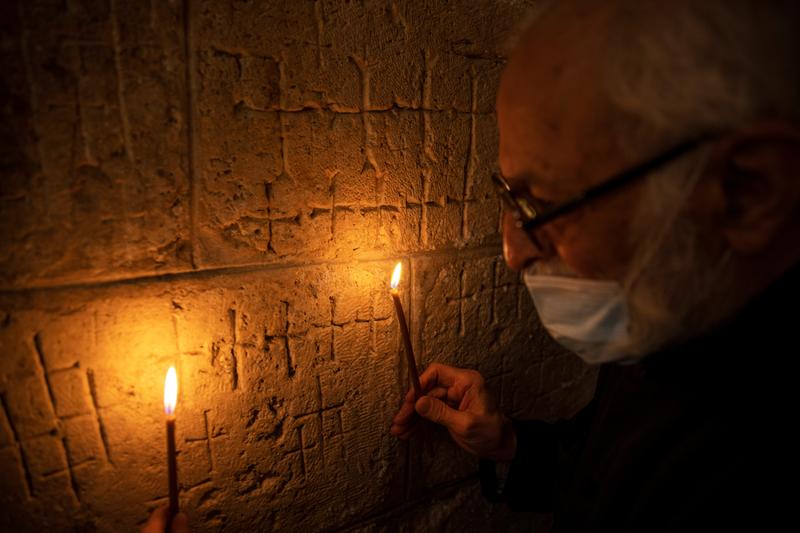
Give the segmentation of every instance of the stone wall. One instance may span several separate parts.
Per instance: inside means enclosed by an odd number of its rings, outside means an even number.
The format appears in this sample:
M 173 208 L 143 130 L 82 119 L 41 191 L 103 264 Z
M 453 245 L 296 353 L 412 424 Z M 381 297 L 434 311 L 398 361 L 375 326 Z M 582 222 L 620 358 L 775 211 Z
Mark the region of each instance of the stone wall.
M 507 36 L 534 1 L 226 1 L 20 0 L 0 6 L 3 106 L 0 151 L 0 493 L 2 530 L 135 530 L 166 497 L 163 382 L 167 366 L 177 365 L 180 388 L 177 415 L 181 503 L 197 530 L 356 531 L 525 529 L 538 521 L 482 502 L 476 479 L 477 462 L 432 427 L 410 442 L 398 442 L 387 430 L 408 383 L 402 345 L 388 292 L 388 277 L 396 260 L 404 261 L 402 292 L 420 367 L 438 361 L 481 370 L 509 414 L 552 418 L 574 412 L 591 394 L 592 378 L 575 357 L 557 350 L 541 331 L 525 289 L 500 258 L 499 205 L 489 178 L 497 163 L 497 138 L 493 105 Z

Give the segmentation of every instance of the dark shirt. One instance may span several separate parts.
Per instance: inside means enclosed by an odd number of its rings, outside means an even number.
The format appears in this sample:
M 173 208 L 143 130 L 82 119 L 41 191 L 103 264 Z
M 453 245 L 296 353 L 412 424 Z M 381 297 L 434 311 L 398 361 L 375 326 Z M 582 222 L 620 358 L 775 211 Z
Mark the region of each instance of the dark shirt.
M 708 335 L 628 365 L 606 364 L 601 367 L 593 400 L 573 418 L 552 424 L 536 421 L 514 421 L 519 447 L 502 494 L 496 494 L 494 465 L 483 460 L 480 471 L 485 495 L 491 500 L 506 500 L 514 510 L 554 512 L 554 531 L 676 531 L 742 529 L 768 531 L 792 527 L 795 501 L 797 438 L 789 435 L 796 433 L 794 360 L 800 356 L 797 332 L 800 328 L 800 268 L 796 267 L 742 310 Z

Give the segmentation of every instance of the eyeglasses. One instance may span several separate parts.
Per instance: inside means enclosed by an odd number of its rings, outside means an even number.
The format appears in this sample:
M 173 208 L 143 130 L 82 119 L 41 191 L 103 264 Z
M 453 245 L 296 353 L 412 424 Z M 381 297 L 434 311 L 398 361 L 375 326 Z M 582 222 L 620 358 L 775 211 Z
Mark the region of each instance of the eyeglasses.
M 513 189 L 504 177 L 498 173 L 493 174 L 492 178 L 505 205 L 515 219 L 517 227 L 526 231 L 538 248 L 541 244 L 535 236 L 534 231 L 554 219 L 572 212 L 590 201 L 609 194 L 646 175 L 658 168 L 696 148 L 709 138 L 701 138 L 681 143 L 653 158 L 612 176 L 601 183 L 560 204 L 545 206 L 542 201 L 535 199 L 527 189 Z

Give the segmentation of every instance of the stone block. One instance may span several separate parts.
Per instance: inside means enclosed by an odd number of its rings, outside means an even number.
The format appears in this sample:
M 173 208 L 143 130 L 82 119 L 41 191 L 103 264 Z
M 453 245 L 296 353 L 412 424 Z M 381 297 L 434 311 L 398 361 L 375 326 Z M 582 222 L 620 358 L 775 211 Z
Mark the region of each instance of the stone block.
M 415 47 L 408 47 L 401 20 L 384 14 L 377 23 L 381 28 L 376 40 L 368 44 L 370 83 L 370 106 L 374 109 L 388 109 L 393 107 L 406 108 L 419 108 L 422 100 L 421 86 L 424 74 L 423 69 L 424 57 L 422 51 Z
M 317 45 L 309 43 L 303 46 L 292 48 L 282 52 L 283 104 L 287 110 L 326 108 L 351 112 L 363 108 L 362 88 L 362 75 L 356 63 L 344 49 L 325 44 Z
M 493 114 L 495 113 L 496 94 L 499 87 L 500 79 L 505 63 L 503 59 L 497 56 L 488 56 L 488 60 L 476 62 L 473 66 L 475 74 L 476 86 L 473 94 L 475 98 L 474 105 L 474 112 L 489 115 L 485 118 L 494 120 Z
M 521 289 L 517 286 L 504 285 L 497 288 L 494 299 L 494 319 L 495 323 L 502 325 L 512 324 L 517 318 L 517 306 L 516 304 L 518 291 L 524 291 L 524 288 Z
M 97 344 L 95 350 L 104 357 L 104 366 L 122 368 L 135 375 L 137 369 L 136 364 L 149 356 L 167 362 L 174 361 L 178 348 L 173 319 L 171 299 L 153 298 L 131 300 L 127 299 L 111 300 L 100 303 L 96 307 Z M 165 364 L 164 373 L 169 365 Z
M 398 336 L 399 332 L 396 320 L 392 318 L 380 321 L 374 323 L 375 347 L 375 351 L 377 356 L 388 353 L 402 341 Z M 417 354 L 418 360 L 419 363 L 419 354 Z
M 180 486 L 185 490 L 189 488 L 194 487 L 210 479 L 211 471 L 211 466 L 209 462 L 208 451 L 205 442 L 184 442 L 179 445 L 178 464 L 178 470 L 180 474 Z
M 342 419 L 341 411 L 338 409 L 332 409 L 332 410 L 324 412 L 322 416 L 322 422 L 323 426 L 322 431 L 325 439 L 329 439 L 336 436 L 340 436 L 343 432 Z
M 211 49 L 198 54 L 198 66 L 205 73 L 198 97 L 199 110 L 197 159 L 202 182 L 200 206 L 199 229 L 203 244 L 201 257 L 211 263 L 226 263 L 251 260 L 270 252 L 269 220 L 273 216 L 271 184 L 282 171 L 280 118 L 276 111 L 272 111 L 278 64 L 269 58 L 248 56 Z
M 91 402 L 86 375 L 81 369 L 71 369 L 51 373 L 47 376 L 52 391 L 56 415 L 59 417 L 70 417 L 91 413 Z
M 12 426 L 7 414 L 4 403 L 3 404 L 0 410 L 0 449 L 15 444 L 15 438 Z
M 80 506 L 72 486 L 70 474 L 66 470 L 62 470 L 43 477 L 35 478 L 33 484 L 35 493 L 37 497 L 50 503 L 50 507 L 45 511 L 45 515 L 52 514 L 63 517 L 66 513 L 68 515 L 75 513 Z
M 5 399 L 9 417 L 17 432 L 20 439 L 24 439 L 30 436 L 40 435 L 55 429 L 55 414 L 49 398 L 49 394 L 41 376 L 35 375 L 16 378 L 5 394 Z
M 65 439 L 65 445 L 71 464 L 75 465 L 82 464 L 88 461 L 93 460 L 100 462 L 104 460 L 104 452 L 100 434 L 98 430 L 96 417 L 92 415 L 85 415 L 62 421 L 62 426 Z
M 102 6 L 87 9 L 82 5 L 66 13 L 34 5 L 19 12 L 26 26 L 23 35 L 37 35 L 35 42 L 21 39 L 26 49 L 19 52 L 27 64 L 27 80 L 31 87 L 30 109 L 31 121 L 36 131 L 37 177 L 32 179 L 29 194 L 41 207 L 40 216 L 29 224 L 16 246 L 27 253 L 16 256 L 17 272 L 4 272 L 5 283 L 18 286 L 71 281 L 117 278 L 123 275 L 177 268 L 188 263 L 185 247 L 174 246 L 187 232 L 188 213 L 173 209 L 188 192 L 182 161 L 184 135 L 180 94 L 184 89 L 184 71 L 172 45 L 162 48 L 156 43 L 139 43 L 138 47 L 122 48 L 111 29 L 119 22 L 119 14 Z M 137 92 L 144 80 L 153 80 L 170 89 L 148 94 L 146 106 L 138 107 Z M 137 146 L 165 146 L 158 159 L 158 170 L 144 164 L 154 160 L 137 155 Z M 127 57 L 148 48 L 156 51 L 140 63 L 127 63 Z M 141 204 L 153 211 L 150 217 L 142 216 Z M 19 205 L 20 216 L 31 208 Z
M 499 244 L 502 238 L 500 227 L 500 222 L 501 212 L 499 199 L 481 200 L 468 203 L 465 207 L 466 229 L 468 244 L 474 246 L 478 245 Z
M 499 198 L 496 187 L 490 176 L 500 171 L 498 161 L 499 157 L 498 148 L 498 133 L 496 115 L 479 115 L 473 115 L 475 131 L 474 136 L 475 144 L 473 178 L 471 182 L 470 197 L 479 200 L 487 201 Z
M 380 227 L 379 242 L 385 243 L 385 248 L 399 253 L 416 251 L 422 247 L 420 242 L 422 215 L 422 205 L 418 203 L 413 205 L 407 205 L 400 209 L 388 208 L 381 208 L 379 221 Z
M 279 107 L 280 88 L 279 83 L 280 76 L 278 63 L 272 57 L 244 55 L 238 58 L 239 76 L 233 88 L 233 101 L 237 103 L 242 102 L 246 108 L 262 110 L 273 109 Z
M 115 72 L 115 50 L 109 44 L 103 44 L 78 46 L 77 48 L 81 69 L 81 75 L 79 79 L 80 89 L 80 102 L 82 106 L 91 107 L 101 106 L 107 103 L 117 101 L 117 79 L 111 74 Z M 106 159 L 110 154 L 97 154 Z
M 426 199 L 444 205 L 450 200 L 460 200 L 464 198 L 466 168 L 470 143 L 471 127 L 469 115 L 452 112 L 431 112 L 429 116 L 432 139 L 430 149 L 429 163 L 432 173 Z
M 0 447 L 0 469 L 4 474 L 0 479 L 0 504 L 5 509 L 23 499 L 30 489 L 26 484 L 24 468 L 19 457 L 17 447 Z
M 39 335 L 42 357 L 46 371 L 61 370 L 76 367 L 85 351 L 92 348 L 95 336 L 94 320 L 92 315 L 84 312 L 78 312 L 56 317 L 43 327 Z
M 394 110 L 370 114 L 369 118 L 372 134 L 370 141 L 370 148 L 380 174 L 380 182 L 378 188 L 379 204 L 404 207 L 407 202 L 420 202 L 423 198 L 421 165 L 422 151 L 422 126 L 421 111 Z
M 335 333 L 332 328 L 314 327 L 312 326 L 302 337 L 298 338 L 290 337 L 289 346 L 293 361 L 296 361 L 296 366 L 310 368 L 327 361 L 335 359 L 332 347 L 332 340 Z
M 426 237 L 428 247 L 435 248 L 454 247 L 462 242 L 463 206 L 462 202 L 450 200 L 442 205 L 431 205 L 426 208 L 427 226 L 427 232 Z
M 0 346 L 3 355 L 0 359 L 0 371 L 11 379 L 18 377 L 27 377 L 37 372 L 39 363 L 35 343 L 36 326 L 42 319 L 43 315 L 36 312 L 3 312 L 3 325 L 0 329 Z
M 181 401 L 180 420 L 180 424 L 176 426 L 176 439 L 181 442 L 191 442 L 203 440 L 207 438 L 207 412 L 198 409 L 194 402 L 189 399 L 189 395 L 185 395 L 187 402 Z M 183 378 L 184 373 L 183 368 L 179 379 Z M 187 387 L 183 387 L 189 390 L 194 390 Z
M 336 209 L 333 223 L 334 233 L 334 243 L 338 250 L 337 256 L 343 258 L 349 258 L 361 256 L 377 248 L 381 248 L 379 227 L 382 210 L 375 208 L 346 208 L 344 209 Z
M 172 300 L 171 304 L 173 308 L 174 323 L 176 331 L 177 347 L 181 354 L 196 356 L 210 356 L 213 337 L 212 333 L 216 328 L 223 310 L 224 303 L 223 290 L 213 290 L 203 291 L 201 301 L 185 298 L 179 296 Z
M 435 51 L 430 53 L 425 66 L 428 72 L 430 87 L 430 105 L 432 109 L 443 110 L 453 110 L 466 113 L 472 110 L 472 101 L 474 70 L 469 60 L 463 56 L 443 51 Z
M 353 196 L 354 187 L 360 197 L 370 198 L 373 194 L 361 182 L 360 176 L 365 162 L 362 152 L 364 134 L 361 116 L 350 114 L 340 114 L 318 111 L 286 114 L 286 170 L 291 178 L 291 186 L 275 187 L 275 203 L 278 214 L 294 214 L 309 210 L 314 207 L 328 208 L 332 205 L 356 203 L 358 198 Z
M 29 438 L 22 441 L 22 448 L 27 464 L 32 476 L 37 477 L 48 476 L 67 469 L 67 460 L 62 440 L 55 431 L 53 434 L 48 434 L 41 436 Z
M 359 317 L 362 319 L 369 319 L 371 312 L 372 297 L 365 297 L 363 291 L 348 291 L 336 295 L 332 303 L 332 322 L 335 324 L 342 324 L 355 321 Z
M 333 330 L 333 349 L 334 357 L 347 360 L 351 358 L 358 359 L 363 355 L 374 350 L 371 327 L 370 323 L 366 322 L 359 322 L 344 325 Z

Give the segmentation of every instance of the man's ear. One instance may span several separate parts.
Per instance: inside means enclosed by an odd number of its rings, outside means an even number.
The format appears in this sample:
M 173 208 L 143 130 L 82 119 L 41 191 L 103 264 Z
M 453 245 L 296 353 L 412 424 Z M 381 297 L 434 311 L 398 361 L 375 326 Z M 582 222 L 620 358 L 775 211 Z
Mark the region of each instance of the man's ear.
M 736 133 L 724 144 L 716 155 L 720 213 L 718 213 L 722 233 L 734 251 L 745 254 L 759 253 L 769 246 L 776 237 L 797 221 L 800 207 L 800 125 L 785 121 L 771 121 L 757 124 Z

